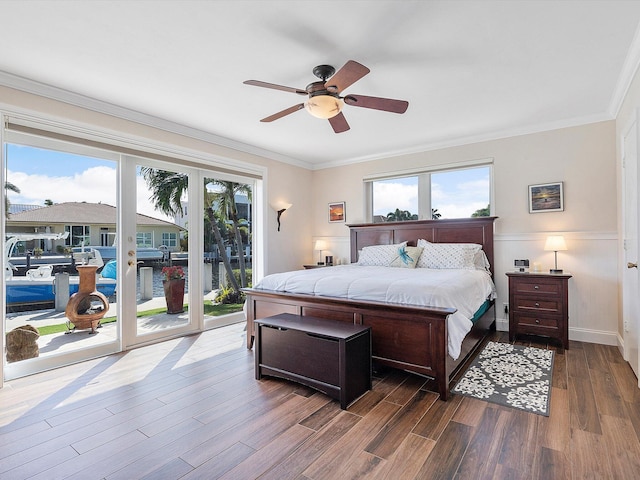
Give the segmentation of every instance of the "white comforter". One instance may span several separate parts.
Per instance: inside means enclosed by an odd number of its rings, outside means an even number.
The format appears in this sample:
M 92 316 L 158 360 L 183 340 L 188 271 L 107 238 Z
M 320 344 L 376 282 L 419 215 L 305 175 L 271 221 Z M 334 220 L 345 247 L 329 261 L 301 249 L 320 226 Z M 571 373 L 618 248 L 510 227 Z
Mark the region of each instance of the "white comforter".
M 253 288 L 295 293 L 299 293 L 347 298 L 354 300 L 366 300 L 424 306 L 457 308 L 457 312 L 448 317 L 448 353 L 455 360 L 459 356 L 462 341 L 473 325 L 470 319 L 487 298 L 495 298 L 495 287 L 488 272 L 477 270 L 437 269 L 418 268 L 412 269 L 370 266 L 361 266 L 353 264 L 322 268 L 287 272 L 269 275 L 257 283 Z

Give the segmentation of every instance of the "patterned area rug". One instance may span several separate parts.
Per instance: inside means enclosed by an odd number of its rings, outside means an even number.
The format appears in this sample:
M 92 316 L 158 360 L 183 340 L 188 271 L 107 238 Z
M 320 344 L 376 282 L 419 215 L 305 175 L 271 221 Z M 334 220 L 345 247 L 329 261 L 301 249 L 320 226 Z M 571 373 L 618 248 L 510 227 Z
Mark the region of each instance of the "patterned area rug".
M 546 416 L 549 416 L 551 378 L 554 360 L 554 351 L 495 342 L 488 342 L 481 353 L 477 356 L 454 388 L 452 392 Z

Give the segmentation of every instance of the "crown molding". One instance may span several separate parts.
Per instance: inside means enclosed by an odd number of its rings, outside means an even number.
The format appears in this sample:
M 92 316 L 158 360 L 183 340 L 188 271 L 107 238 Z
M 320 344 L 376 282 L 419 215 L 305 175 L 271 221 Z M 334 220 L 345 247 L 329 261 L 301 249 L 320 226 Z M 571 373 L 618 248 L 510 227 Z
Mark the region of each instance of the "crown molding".
M 423 144 L 404 149 L 353 158 L 348 160 L 322 163 L 313 165 L 313 170 L 318 170 L 343 166 L 388 158 L 437 150 L 502 139 L 573 127 L 613 120 L 615 117 L 607 113 L 577 117 L 551 122 L 510 129 L 465 137 L 457 137 Z
M 253 146 L 245 143 L 239 142 L 204 131 L 130 109 L 36 81 L 0 70 L 0 85 L 10 88 L 82 108 L 151 127 L 220 146 L 241 152 L 289 164 L 307 169 L 312 169 L 312 165 L 307 162 Z
M 636 73 L 640 65 L 640 24 L 636 30 L 633 40 L 628 51 L 621 71 L 609 105 L 609 113 L 616 119 Z

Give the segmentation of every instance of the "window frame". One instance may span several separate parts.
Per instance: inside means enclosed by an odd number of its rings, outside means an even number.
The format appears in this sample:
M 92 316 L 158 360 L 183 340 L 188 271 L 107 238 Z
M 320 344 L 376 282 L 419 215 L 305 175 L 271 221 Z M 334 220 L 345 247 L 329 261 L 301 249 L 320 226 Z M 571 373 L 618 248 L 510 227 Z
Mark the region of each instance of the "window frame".
M 494 215 L 494 179 L 493 158 L 486 158 L 465 162 L 461 162 L 444 165 L 436 165 L 424 168 L 368 175 L 363 178 L 364 190 L 365 206 L 364 210 L 365 216 L 369 222 L 374 223 L 374 218 L 373 203 L 374 199 L 373 192 L 373 185 L 377 181 L 411 177 L 418 177 L 418 216 L 419 220 L 428 220 L 432 219 L 431 182 L 431 175 L 437 173 L 444 173 L 448 172 L 486 167 L 489 169 L 489 198 L 490 216 Z
M 154 243 L 153 232 L 136 232 L 136 247 L 140 247 L 144 248 L 149 247 L 154 247 Z M 141 243 L 140 241 L 141 236 L 145 242 Z M 150 242 L 147 242 L 147 236 L 150 240 Z
M 70 247 L 83 246 L 91 246 L 91 225 L 69 224 L 64 226 L 64 230 L 69 233 L 68 237 L 65 240 L 65 245 Z M 73 230 L 75 228 L 82 228 L 83 233 L 80 237 L 83 239 L 78 243 L 74 243 L 74 239 L 79 238 L 79 235 L 74 235 Z M 82 243 L 86 239 L 89 243 Z
M 179 244 L 178 234 L 175 232 L 162 232 L 161 237 L 161 244 L 170 248 L 175 247 L 177 247 Z

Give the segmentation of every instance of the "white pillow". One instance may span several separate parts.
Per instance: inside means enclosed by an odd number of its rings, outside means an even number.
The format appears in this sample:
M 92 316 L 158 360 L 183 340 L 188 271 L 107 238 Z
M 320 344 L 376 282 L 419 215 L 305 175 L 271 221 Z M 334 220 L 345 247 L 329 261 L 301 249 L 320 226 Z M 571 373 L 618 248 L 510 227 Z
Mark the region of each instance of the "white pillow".
M 487 257 L 484 250 L 479 250 L 474 256 L 474 264 L 476 269 L 484 271 L 489 272 L 491 267 Z
M 431 243 L 420 238 L 417 243 L 417 247 L 424 247 L 417 266 L 419 268 L 450 269 L 476 269 L 476 265 L 474 260 L 477 253 L 481 251 L 481 245 L 477 244 L 453 243 Z
M 390 266 L 393 261 L 398 255 L 398 248 L 402 247 L 406 247 L 406 241 L 399 244 L 383 245 L 379 245 L 364 247 L 360 252 L 358 261 L 358 265 L 367 266 Z

